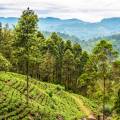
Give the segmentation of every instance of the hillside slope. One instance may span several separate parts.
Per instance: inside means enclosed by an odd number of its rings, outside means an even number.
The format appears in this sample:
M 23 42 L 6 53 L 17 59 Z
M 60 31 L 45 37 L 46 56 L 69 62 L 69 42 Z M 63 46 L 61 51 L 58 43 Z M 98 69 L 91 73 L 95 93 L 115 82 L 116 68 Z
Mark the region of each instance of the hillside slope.
M 8 73 L 2 72 L 0 72 L 0 119 L 19 120 L 23 120 L 21 119 L 28 120 L 71 120 L 78 119 L 85 115 L 87 115 L 87 116 L 92 112 L 94 112 L 97 105 L 93 102 L 82 96 L 71 93 L 66 92 L 64 91 L 64 87 L 57 85 L 41 82 L 33 79 L 30 79 L 29 86 L 29 103 L 27 106 L 26 101 L 26 77 L 23 75 L 7 72 Z

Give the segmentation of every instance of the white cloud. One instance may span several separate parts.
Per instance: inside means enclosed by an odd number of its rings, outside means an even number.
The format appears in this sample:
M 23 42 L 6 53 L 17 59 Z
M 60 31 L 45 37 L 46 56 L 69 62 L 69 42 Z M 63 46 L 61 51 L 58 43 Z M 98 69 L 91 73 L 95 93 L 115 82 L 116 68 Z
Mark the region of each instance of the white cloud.
M 70 18 L 77 18 L 86 21 L 95 22 L 93 21 L 98 21 L 104 18 L 113 17 L 120 17 L 120 0 L 0 0 L 0 16 L 5 17 L 18 17 L 22 14 L 20 13 L 29 6 L 30 6 L 31 9 L 35 10 L 36 13 L 41 17 L 47 17 L 49 16 L 54 17 L 58 17 L 63 19 Z

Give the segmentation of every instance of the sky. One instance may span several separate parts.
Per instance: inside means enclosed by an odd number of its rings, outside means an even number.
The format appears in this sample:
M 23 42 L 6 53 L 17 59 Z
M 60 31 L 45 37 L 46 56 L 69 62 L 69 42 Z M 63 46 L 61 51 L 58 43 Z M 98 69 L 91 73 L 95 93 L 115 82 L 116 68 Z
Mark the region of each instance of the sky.
M 75 18 L 80 19 L 84 21 L 91 22 L 97 22 L 103 19 L 103 18 L 120 17 L 120 0 L 0 0 L 0 17 L 20 17 L 21 14 L 23 10 L 25 10 L 28 6 L 35 11 L 36 14 L 40 17 L 55 17 L 63 19 L 70 19 Z

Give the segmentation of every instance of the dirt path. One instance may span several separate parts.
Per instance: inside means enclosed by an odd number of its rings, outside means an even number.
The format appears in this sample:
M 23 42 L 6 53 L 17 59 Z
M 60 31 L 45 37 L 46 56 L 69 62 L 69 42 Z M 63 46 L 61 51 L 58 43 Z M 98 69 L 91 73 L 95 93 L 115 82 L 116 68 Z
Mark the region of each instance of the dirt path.
M 88 116 L 92 113 L 90 109 L 86 107 L 81 99 L 73 95 L 70 96 L 75 100 L 79 107 L 81 111 L 83 111 L 84 114 Z

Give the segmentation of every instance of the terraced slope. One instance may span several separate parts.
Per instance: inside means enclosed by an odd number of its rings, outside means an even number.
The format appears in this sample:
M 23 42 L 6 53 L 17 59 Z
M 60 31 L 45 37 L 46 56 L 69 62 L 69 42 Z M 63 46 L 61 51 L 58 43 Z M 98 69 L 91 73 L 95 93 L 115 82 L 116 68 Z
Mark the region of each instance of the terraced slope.
M 2 119 L 11 120 L 71 120 L 78 119 L 85 115 L 89 115 L 91 112 L 95 111 L 96 105 L 91 101 L 87 99 L 82 96 L 70 93 L 64 91 L 64 87 L 57 85 L 42 82 L 30 78 L 29 87 L 29 103 L 27 106 L 26 101 L 26 77 L 23 75 L 7 72 L 8 73 L 2 72 L 0 72 L 0 120 Z

